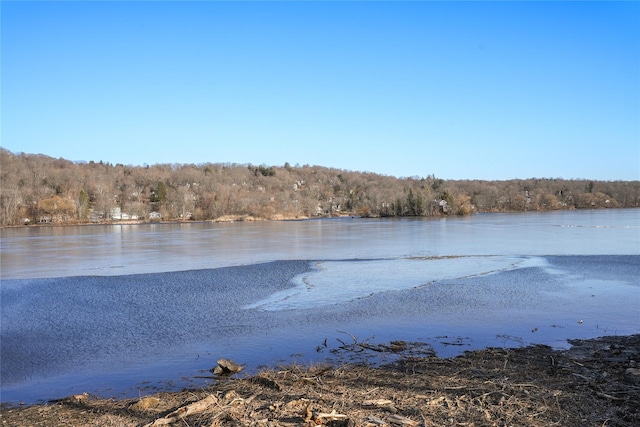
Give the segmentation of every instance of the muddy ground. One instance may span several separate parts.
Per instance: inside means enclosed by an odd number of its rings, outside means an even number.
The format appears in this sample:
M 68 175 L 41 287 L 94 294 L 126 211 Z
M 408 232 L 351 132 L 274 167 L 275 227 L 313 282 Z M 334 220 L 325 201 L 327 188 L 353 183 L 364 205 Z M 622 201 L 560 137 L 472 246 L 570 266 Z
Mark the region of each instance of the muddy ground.
M 415 356 L 415 343 L 395 342 L 387 344 L 347 343 L 342 350 L 356 352 L 391 352 L 403 355 L 398 361 L 381 368 L 362 364 L 301 366 L 292 365 L 263 371 L 255 375 L 220 378 L 214 385 L 201 389 L 151 395 L 137 399 L 105 400 L 82 394 L 46 404 L 26 407 L 3 407 L 0 413 L 2 426 L 143 426 L 151 425 L 210 426 L 502 426 L 640 426 L 640 335 L 622 337 L 605 337 L 592 340 L 574 340 L 570 350 L 555 350 L 546 346 L 534 346 L 514 349 L 491 349 L 469 352 L 450 360 L 428 355 Z

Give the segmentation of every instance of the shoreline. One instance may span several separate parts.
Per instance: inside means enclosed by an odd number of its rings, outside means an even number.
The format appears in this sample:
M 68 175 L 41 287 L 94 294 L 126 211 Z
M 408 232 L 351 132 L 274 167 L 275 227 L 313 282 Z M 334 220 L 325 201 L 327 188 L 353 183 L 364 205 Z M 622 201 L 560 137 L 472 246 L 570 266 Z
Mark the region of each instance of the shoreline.
M 301 221 L 317 219 L 346 218 L 382 218 L 376 215 L 364 216 L 353 212 L 351 213 L 312 216 L 288 216 L 281 214 L 277 214 L 270 218 L 257 217 L 249 215 L 224 215 L 215 219 L 195 220 L 176 219 L 166 220 L 113 220 L 109 222 L 42 223 L 33 223 L 14 225 L 1 225 L 0 229 L 22 228 L 35 227 L 61 227 L 84 226 L 125 225 L 170 224 L 224 223 L 245 222 L 278 221 L 286 222 L 289 221 Z M 407 218 L 418 218 L 437 219 L 450 217 L 457 218 L 482 214 L 510 214 L 533 213 L 569 212 L 574 211 L 593 211 L 625 209 L 640 209 L 639 207 L 597 207 L 595 208 L 579 208 L 526 210 L 518 211 L 480 211 L 472 212 L 466 215 L 455 215 L 443 214 L 427 216 L 421 216 L 385 217 L 390 219 Z
M 248 215 L 225 215 L 214 219 L 198 220 L 185 220 L 181 219 L 165 220 L 116 220 L 108 222 L 100 222 L 50 223 L 32 223 L 16 225 L 8 225 L 0 226 L 0 229 L 40 227 L 62 227 L 85 226 L 101 226 L 124 225 L 172 224 L 225 223 L 273 221 L 281 222 L 294 221 L 301 221 L 317 219 L 346 218 L 377 218 L 375 217 L 365 217 L 355 214 L 339 214 L 341 215 L 319 216 L 312 217 L 306 216 L 294 216 L 276 215 L 271 218 L 256 217 Z M 438 216 L 424 218 L 440 218 Z
M 172 421 L 192 426 L 227 425 L 285 426 L 294 425 L 383 425 L 430 426 L 451 424 L 452 419 L 464 425 L 511 425 L 544 426 L 548 425 L 631 426 L 640 422 L 640 334 L 624 336 L 610 336 L 581 340 L 569 340 L 570 350 L 558 350 L 542 345 L 513 348 L 492 348 L 470 351 L 451 359 L 408 355 L 388 365 L 374 367 L 367 364 L 344 364 L 339 366 L 320 364 L 310 366 L 288 365 L 264 370 L 249 376 L 221 377 L 211 386 L 174 392 L 162 392 L 133 399 L 99 399 L 84 393 L 38 405 L 18 406 L 3 403 L 0 412 L 3 424 L 16 427 L 61 424 L 72 426 L 129 426 L 164 425 Z M 406 347 L 407 343 L 396 341 L 378 348 L 392 353 Z

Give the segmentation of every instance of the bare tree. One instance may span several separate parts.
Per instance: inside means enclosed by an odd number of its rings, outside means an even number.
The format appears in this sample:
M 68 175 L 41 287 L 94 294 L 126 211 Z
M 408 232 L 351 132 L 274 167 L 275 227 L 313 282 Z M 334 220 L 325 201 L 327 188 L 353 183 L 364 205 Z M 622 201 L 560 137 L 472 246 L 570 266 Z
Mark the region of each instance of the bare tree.
M 429 216 L 448 214 L 465 215 L 474 212 L 513 211 L 586 208 L 640 207 L 640 181 L 609 181 L 565 180 L 557 178 L 536 178 L 502 181 L 465 180 L 447 181 L 434 176 L 403 178 L 308 165 L 284 166 L 203 163 L 197 165 L 165 164 L 138 166 L 113 165 L 101 162 L 72 162 L 40 155 L 16 154 L 0 148 L 0 225 L 19 225 L 27 218 L 37 222 L 41 215 L 52 216 L 61 221 L 108 221 L 118 207 L 121 213 L 146 219 L 152 210 L 160 210 L 166 218 L 216 219 L 225 215 L 240 216 L 248 215 L 268 219 L 310 217 L 320 215 L 402 216 L 406 215 Z M 446 210 L 442 205 L 443 199 L 448 205 Z M 67 210 L 72 204 L 73 212 Z

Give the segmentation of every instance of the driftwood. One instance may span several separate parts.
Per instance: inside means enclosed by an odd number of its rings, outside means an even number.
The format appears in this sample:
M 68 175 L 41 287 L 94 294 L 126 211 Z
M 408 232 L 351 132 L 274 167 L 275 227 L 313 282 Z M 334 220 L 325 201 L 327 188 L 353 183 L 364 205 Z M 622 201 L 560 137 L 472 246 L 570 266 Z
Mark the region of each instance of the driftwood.
M 365 426 L 384 426 L 388 424 L 383 420 L 374 416 L 370 415 L 371 416 L 367 417 Z
M 362 402 L 362 405 L 366 407 L 374 406 L 375 407 L 380 408 L 392 413 L 396 413 L 399 411 L 395 407 L 393 402 L 391 400 L 383 399 L 376 399 L 374 400 L 367 400 Z
M 218 403 L 218 398 L 212 394 L 203 399 L 188 405 L 181 407 L 162 418 L 157 419 L 152 423 L 145 426 L 146 427 L 169 425 L 179 421 L 190 415 L 204 412 L 212 406 Z
M 418 426 L 420 423 L 412 420 L 406 417 L 401 416 L 396 414 L 392 414 L 388 416 L 386 421 L 377 417 L 373 416 L 367 417 L 365 426 L 371 426 L 369 427 L 378 426 L 387 426 L 390 424 L 388 423 L 402 426 L 413 427 Z
M 388 416 L 388 420 L 390 423 L 399 425 L 403 426 L 407 426 L 411 427 L 419 425 L 419 422 L 414 421 L 410 419 L 396 414 L 393 414 Z
M 349 417 L 346 415 L 337 413 L 335 412 L 337 411 L 333 410 L 329 413 L 315 413 L 313 414 L 315 419 L 321 419 L 324 421 L 334 421 L 339 420 L 346 419 Z
M 329 413 L 316 412 L 311 410 L 311 405 L 309 404 L 306 408 L 306 413 L 305 422 L 309 425 L 321 425 L 327 422 L 348 419 L 347 415 L 337 413 L 334 409 Z
M 236 392 L 232 390 L 226 393 L 222 399 L 214 395 L 210 395 L 198 401 L 182 407 L 174 411 L 162 418 L 157 419 L 152 423 L 144 427 L 152 427 L 173 424 L 180 421 L 185 421 L 184 419 L 189 416 L 206 412 L 210 413 L 210 418 L 214 420 L 218 419 L 219 417 L 232 411 L 240 405 L 248 404 L 259 394 L 257 393 L 245 399 L 239 396 Z

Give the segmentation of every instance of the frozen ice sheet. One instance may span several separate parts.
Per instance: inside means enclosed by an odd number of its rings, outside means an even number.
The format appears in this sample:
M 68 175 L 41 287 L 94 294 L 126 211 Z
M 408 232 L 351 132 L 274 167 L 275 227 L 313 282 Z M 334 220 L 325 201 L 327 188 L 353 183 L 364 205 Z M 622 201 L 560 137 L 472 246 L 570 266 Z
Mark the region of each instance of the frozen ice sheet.
M 293 280 L 295 287 L 277 293 L 244 307 L 246 309 L 259 309 L 269 311 L 310 308 L 350 301 L 370 296 L 381 292 L 413 288 L 427 285 L 435 281 L 480 276 L 513 269 L 528 267 L 549 267 L 545 258 L 535 257 L 486 256 L 461 256 L 457 257 L 416 257 L 396 259 L 357 261 L 319 261 L 313 271 L 296 276 Z

